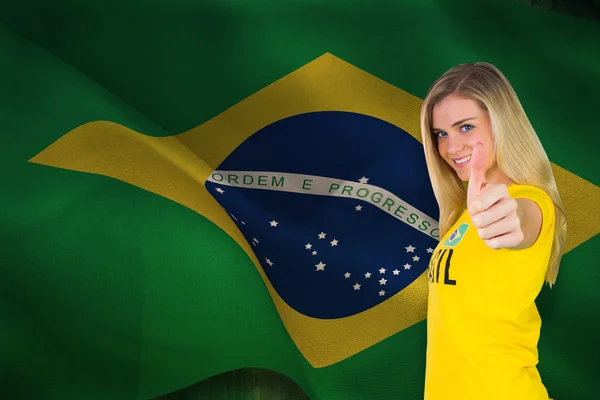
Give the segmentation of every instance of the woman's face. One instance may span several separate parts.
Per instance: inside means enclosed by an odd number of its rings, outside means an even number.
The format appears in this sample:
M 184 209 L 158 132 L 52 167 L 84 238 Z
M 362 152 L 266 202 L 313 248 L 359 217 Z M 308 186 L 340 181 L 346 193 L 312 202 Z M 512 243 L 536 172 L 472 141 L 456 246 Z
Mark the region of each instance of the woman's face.
M 453 94 L 448 96 L 434 106 L 433 110 L 432 131 L 437 141 L 438 150 L 440 155 L 456 172 L 461 181 L 468 181 L 470 177 L 470 159 L 476 142 L 483 142 L 486 153 L 486 170 L 490 170 L 494 164 L 493 147 L 491 123 L 488 113 L 479 106 L 477 102 Z

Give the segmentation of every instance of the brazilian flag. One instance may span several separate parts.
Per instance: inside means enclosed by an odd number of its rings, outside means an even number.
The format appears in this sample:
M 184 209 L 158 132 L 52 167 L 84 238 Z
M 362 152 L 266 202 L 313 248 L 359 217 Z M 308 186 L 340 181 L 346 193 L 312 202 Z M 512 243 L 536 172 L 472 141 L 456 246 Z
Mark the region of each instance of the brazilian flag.
M 600 256 L 600 152 L 595 142 L 600 88 L 600 23 L 539 11 L 509 0 L 455 0 L 191 1 L 183 0 L 113 1 L 21 0 L 0 7 L 0 183 L 0 385 L 3 397 L 19 399 L 146 399 L 180 389 L 223 372 L 251 366 L 278 371 L 298 383 L 311 399 L 419 399 L 423 397 L 426 339 L 426 267 L 439 236 L 437 207 L 425 166 L 419 126 L 420 103 L 432 82 L 453 65 L 484 60 L 497 66 L 510 79 L 549 156 L 568 217 L 567 246 L 555 288 L 544 288 L 537 302 L 543 319 L 538 368 L 553 399 L 592 399 L 600 393 L 598 351 Z

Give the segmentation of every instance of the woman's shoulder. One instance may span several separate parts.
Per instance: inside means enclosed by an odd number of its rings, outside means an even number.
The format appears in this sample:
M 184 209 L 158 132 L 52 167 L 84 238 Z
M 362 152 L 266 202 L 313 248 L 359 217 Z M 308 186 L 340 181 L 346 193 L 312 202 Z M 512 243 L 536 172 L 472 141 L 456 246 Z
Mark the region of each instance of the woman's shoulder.
M 509 195 L 513 198 L 525 198 L 530 199 L 536 202 L 540 207 L 544 207 L 553 209 L 554 207 L 552 200 L 546 191 L 542 189 L 532 185 L 520 184 L 513 184 L 508 186 L 508 191 Z
M 508 186 L 509 195 L 514 199 L 524 198 L 535 202 L 542 212 L 542 225 L 540 233 L 540 237 L 550 235 L 554 227 L 556 215 L 555 214 L 555 206 L 549 194 L 541 188 L 532 185 L 515 184 Z

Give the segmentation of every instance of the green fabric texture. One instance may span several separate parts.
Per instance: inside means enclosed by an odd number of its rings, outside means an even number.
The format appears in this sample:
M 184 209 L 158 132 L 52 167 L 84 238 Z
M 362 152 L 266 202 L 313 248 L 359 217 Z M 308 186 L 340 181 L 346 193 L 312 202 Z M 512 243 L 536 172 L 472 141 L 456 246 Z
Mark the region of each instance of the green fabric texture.
M 151 136 L 168 136 L 194 128 L 264 87 L 327 52 L 422 99 L 436 77 L 459 63 L 485 61 L 497 65 L 512 82 L 552 162 L 600 186 L 600 151 L 595 143 L 600 87 L 600 23 L 540 11 L 508 1 L 476 0 L 314 0 L 194 1 L 188 0 L 108 1 L 24 0 L 0 5 L 0 183 L 0 387 L 5 399 L 145 399 L 178 390 L 225 371 L 256 366 L 281 372 L 297 382 L 313 400 L 418 399 L 423 397 L 426 339 L 424 321 L 330 367 L 314 369 L 304 359 L 289 336 L 254 265 L 238 245 L 208 219 L 169 200 L 110 178 L 28 163 L 29 159 L 71 130 L 89 121 L 110 120 Z M 564 256 L 556 287 L 544 288 L 538 303 L 543 320 L 539 370 L 551 396 L 558 399 L 593 399 L 600 393 L 600 351 L 595 344 L 600 325 L 599 257 L 600 239 L 597 235 Z

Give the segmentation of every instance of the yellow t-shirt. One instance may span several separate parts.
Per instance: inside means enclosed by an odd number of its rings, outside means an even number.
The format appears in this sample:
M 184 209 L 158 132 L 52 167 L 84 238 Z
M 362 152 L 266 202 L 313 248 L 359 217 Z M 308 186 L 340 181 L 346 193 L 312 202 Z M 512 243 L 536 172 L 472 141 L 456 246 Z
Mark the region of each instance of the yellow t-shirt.
M 531 247 L 521 250 L 491 249 L 480 239 L 466 210 L 442 239 L 430 259 L 428 274 L 429 287 L 427 363 L 425 385 L 425 400 L 548 400 L 548 395 L 536 367 L 538 360 L 537 346 L 542 323 L 535 302 L 543 285 L 552 245 L 555 220 L 553 203 L 546 193 L 532 186 L 510 185 L 509 192 L 513 198 L 522 197 L 535 201 L 542 211 L 543 221 L 538 239 Z

